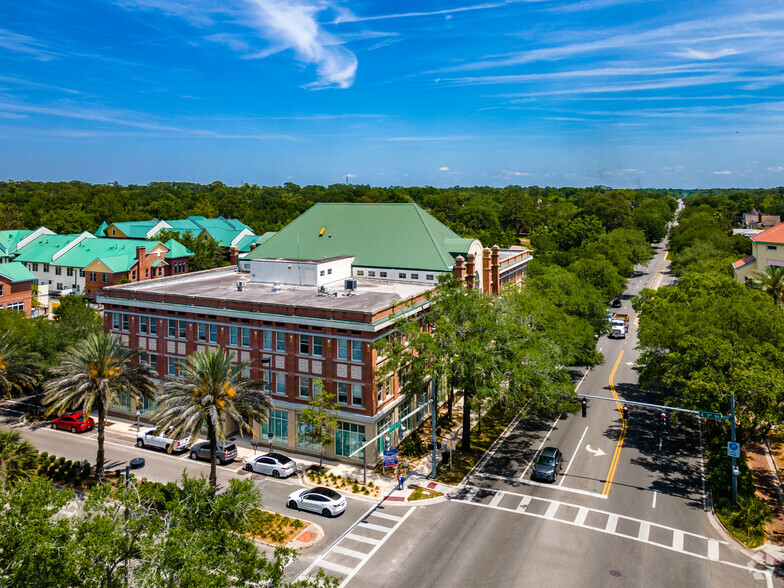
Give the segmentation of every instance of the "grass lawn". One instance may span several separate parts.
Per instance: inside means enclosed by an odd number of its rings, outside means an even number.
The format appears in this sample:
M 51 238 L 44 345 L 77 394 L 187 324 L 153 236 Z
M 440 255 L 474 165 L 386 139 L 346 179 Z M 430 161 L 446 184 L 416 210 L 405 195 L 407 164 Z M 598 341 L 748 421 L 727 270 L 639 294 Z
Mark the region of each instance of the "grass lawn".
M 471 432 L 471 450 L 467 452 L 462 451 L 458 443 L 458 449 L 452 452 L 452 463 L 453 467 L 450 472 L 448 460 L 439 467 L 439 481 L 446 484 L 458 484 L 480 459 L 505 429 L 514 417 L 514 414 L 507 414 L 497 406 L 487 414 L 482 416 L 481 423 L 481 435 L 478 430 L 479 426 L 475 425 Z
M 411 495 L 409 496 L 408 501 L 412 501 L 429 499 L 438 497 L 443 496 L 443 493 L 425 488 L 421 487 L 417 487 Z

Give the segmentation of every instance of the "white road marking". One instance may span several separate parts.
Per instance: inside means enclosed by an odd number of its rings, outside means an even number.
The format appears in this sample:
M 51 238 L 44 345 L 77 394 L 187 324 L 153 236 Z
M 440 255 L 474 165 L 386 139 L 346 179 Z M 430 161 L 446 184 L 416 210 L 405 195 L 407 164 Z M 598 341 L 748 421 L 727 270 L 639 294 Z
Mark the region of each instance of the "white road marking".
M 357 541 L 375 545 L 379 543 L 381 540 L 350 533 L 345 538 L 351 539 Z
M 338 546 L 332 547 L 332 552 L 340 554 L 345 555 L 358 559 L 364 559 L 367 554 L 362 552 Z
M 396 521 L 400 520 L 401 518 L 400 516 L 392 515 L 385 513 L 374 511 L 371 516 L 376 517 L 377 517 L 389 520 Z
M 559 415 L 555 420 L 547 434 L 542 441 L 539 446 L 536 452 L 527 465 L 519 479 L 521 482 L 524 479 L 530 466 L 532 465 L 533 461 L 539 453 L 557 424 L 560 419 L 561 415 Z
M 472 468 L 467 477 L 470 479 L 470 476 L 476 472 L 479 472 L 494 454 L 499 447 L 521 419 L 523 413 L 519 413 L 509 424 L 502 433 L 491 446 L 490 448 L 475 466 Z
M 653 496 L 652 508 L 654 508 L 655 510 L 656 504 L 657 493 L 655 490 Z
M 476 487 L 475 487 L 468 492 L 465 499 L 467 502 L 471 502 L 479 492 L 480 488 Z
M 560 503 L 556 502 L 552 502 L 548 507 L 548 508 L 544 515 L 544 518 L 553 519 L 560 505 Z
M 369 523 L 363 520 L 358 528 L 362 529 L 366 529 L 383 532 L 385 533 L 389 531 L 390 527 L 386 527 Z
M 562 485 L 565 478 L 568 474 L 570 468 L 576 457 L 577 453 L 579 450 L 583 440 L 588 430 L 588 426 L 586 426 L 582 435 L 572 456 L 562 477 L 558 484 L 558 487 Z
M 490 503 L 490 506 L 494 507 L 498 505 L 501 501 L 504 495 L 503 491 L 496 493 Z
M 457 500 L 473 506 L 493 509 L 542 519 L 546 519 L 596 532 L 610 534 L 628 540 L 636 541 L 671 551 L 677 552 L 689 557 L 710 561 L 738 569 L 760 573 L 759 579 L 765 579 L 768 585 L 773 588 L 771 571 L 758 572 L 748 566 L 720 559 L 719 546 L 727 542 L 647 521 L 596 509 L 510 492 L 504 492 L 508 495 L 521 497 L 520 503 L 515 509 L 476 502 L 466 502 L 464 498 Z M 656 527 L 673 533 L 672 546 L 650 540 L 650 527 Z M 684 537 L 687 535 L 705 544 L 706 555 L 683 549 Z M 641 526 L 637 536 L 617 532 L 617 524 L 620 519 L 629 522 L 635 522 Z M 608 522 L 604 528 L 584 524 L 590 512 L 608 515 Z M 563 518 L 554 518 L 555 511 L 562 504 L 578 509 L 574 521 Z M 527 507 L 532 501 L 549 502 L 545 515 L 527 511 Z M 749 562 L 752 567 L 755 562 Z
M 601 493 L 574 488 L 566 487 L 549 483 L 541 483 L 534 480 L 514 478 L 507 476 L 501 476 L 492 474 L 478 473 L 475 476 L 486 478 L 499 480 L 508 482 L 513 484 L 517 484 L 521 483 L 525 485 L 535 486 L 579 494 L 589 496 L 603 500 L 607 500 L 609 496 Z
M 580 381 L 575 388 L 575 392 L 578 389 L 585 379 L 590 371 L 592 370 L 588 370 L 581 379 Z M 599 348 L 599 351 L 601 351 L 601 348 Z
M 599 448 L 595 450 L 590 447 L 590 445 L 586 445 L 586 450 L 591 453 L 596 457 L 600 457 L 601 456 L 606 455 L 604 451 Z
M 679 551 L 683 551 L 684 537 L 684 532 L 679 530 L 673 530 L 673 535 L 672 546 L 674 550 Z
M 646 522 L 642 522 L 640 526 L 638 534 L 638 540 L 644 542 L 648 542 L 650 530 L 650 523 Z
M 708 544 L 708 559 L 715 561 L 718 561 L 720 556 L 719 553 L 719 542 L 715 540 L 711 539 Z
M 321 560 L 319 564 L 320 567 L 346 575 L 352 574 L 353 568 L 333 563 L 325 560 Z

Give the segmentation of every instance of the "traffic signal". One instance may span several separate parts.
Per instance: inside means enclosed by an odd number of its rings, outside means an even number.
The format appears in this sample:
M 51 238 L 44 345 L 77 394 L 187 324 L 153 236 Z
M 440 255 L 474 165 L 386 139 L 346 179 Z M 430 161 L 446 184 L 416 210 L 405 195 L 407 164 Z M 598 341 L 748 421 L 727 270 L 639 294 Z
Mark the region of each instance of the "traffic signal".
M 628 408 L 625 404 L 622 408 L 622 416 L 625 421 L 628 417 Z
M 660 415 L 660 423 L 662 427 L 666 427 L 667 425 L 667 414 L 664 412 L 663 411 Z
M 582 416 L 584 419 L 587 415 L 587 402 L 585 398 L 583 398 L 581 402 L 582 414 Z

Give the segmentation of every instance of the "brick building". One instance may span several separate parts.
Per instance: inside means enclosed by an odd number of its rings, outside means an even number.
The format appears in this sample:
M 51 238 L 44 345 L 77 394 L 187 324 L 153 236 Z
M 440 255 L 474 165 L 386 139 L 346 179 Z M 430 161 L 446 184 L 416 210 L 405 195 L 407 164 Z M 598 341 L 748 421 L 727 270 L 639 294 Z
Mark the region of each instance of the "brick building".
M 25 313 L 27 317 L 30 317 L 32 312 L 32 285 L 35 280 L 35 276 L 21 263 L 17 262 L 0 263 L 0 309 L 14 309 Z
M 424 383 L 420 397 L 408 400 L 400 395 L 395 374 L 389 373 L 374 344 L 394 332 L 396 320 L 427 308 L 427 293 L 435 288 L 437 275 L 452 271 L 472 286 L 496 293 L 507 283 L 517 283 L 530 256 L 527 251 L 484 250 L 478 240 L 461 238 L 413 203 L 368 205 L 318 204 L 256 247 L 237 267 L 221 268 L 184 276 L 105 288 L 98 300 L 104 307 L 105 331 L 120 335 L 127 346 L 143 348 L 146 360 L 161 377 L 177 377 L 177 365 L 195 351 L 211 346 L 224 348 L 252 363 L 245 376 L 270 381 L 273 408 L 269 424 L 252 424 L 259 437 L 265 439 L 271 430 L 275 446 L 303 452 L 319 452 L 298 437 L 300 412 L 313 395 L 316 380 L 337 397 L 339 426 L 326 456 L 345 460 L 355 449 L 429 398 L 431 382 Z M 137 408 L 131 399 L 123 399 L 116 411 L 133 416 Z M 367 453 L 369 464 L 378 458 L 381 440 Z M 142 406 L 145 417 L 157 410 L 154 401 Z M 425 409 L 415 416 L 418 422 L 428 415 Z M 400 430 L 391 433 L 395 444 Z M 403 423 L 409 429 L 417 423 Z

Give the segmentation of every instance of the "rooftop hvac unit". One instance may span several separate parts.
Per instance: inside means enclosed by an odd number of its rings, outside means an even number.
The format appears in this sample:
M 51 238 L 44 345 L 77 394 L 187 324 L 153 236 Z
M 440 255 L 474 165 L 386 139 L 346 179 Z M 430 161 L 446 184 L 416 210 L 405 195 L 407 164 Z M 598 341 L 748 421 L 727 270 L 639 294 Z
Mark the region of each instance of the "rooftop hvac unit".
M 239 281 L 237 281 L 237 290 L 239 291 L 243 291 L 245 288 L 246 282 L 241 280 Z
M 357 280 L 352 278 L 345 280 L 345 290 L 351 291 L 355 291 L 357 288 Z
M 272 292 L 277 292 L 281 291 L 281 282 L 277 281 L 278 282 L 274 282 L 272 288 Z

